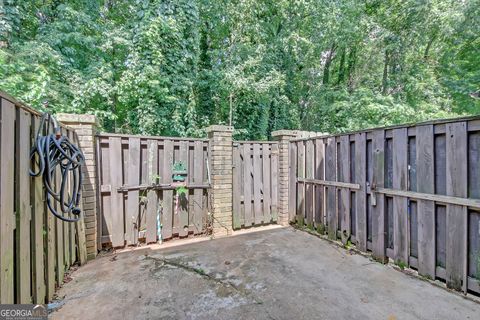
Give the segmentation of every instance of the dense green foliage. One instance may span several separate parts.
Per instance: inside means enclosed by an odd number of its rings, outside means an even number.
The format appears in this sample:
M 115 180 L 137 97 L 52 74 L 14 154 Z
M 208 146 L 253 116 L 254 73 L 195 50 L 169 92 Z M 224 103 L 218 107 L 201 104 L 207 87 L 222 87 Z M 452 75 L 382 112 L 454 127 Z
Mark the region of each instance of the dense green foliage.
M 0 9 L 0 88 L 40 110 L 46 100 L 53 111 L 96 113 L 107 131 L 189 136 L 202 136 L 202 128 L 209 124 L 233 122 L 238 138 L 265 139 L 275 129 L 299 129 L 332 132 L 456 115 L 480 113 L 480 0 L 172 0 L 3 0 Z

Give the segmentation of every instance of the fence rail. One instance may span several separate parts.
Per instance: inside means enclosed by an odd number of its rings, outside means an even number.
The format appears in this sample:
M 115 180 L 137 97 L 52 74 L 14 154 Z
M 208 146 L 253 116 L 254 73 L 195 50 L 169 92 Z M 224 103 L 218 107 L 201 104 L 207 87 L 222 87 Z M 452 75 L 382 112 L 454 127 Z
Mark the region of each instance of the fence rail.
M 415 268 L 424 276 L 445 280 L 448 286 L 460 290 L 480 293 L 480 119 L 471 117 L 466 119 L 430 122 L 415 126 L 381 128 L 347 134 L 295 140 L 290 143 L 290 186 L 289 215 L 291 220 L 298 218 L 313 226 L 324 226 L 330 238 L 353 242 L 362 251 L 371 250 L 375 258 L 383 261 L 388 258 Z
M 208 206 L 207 189 L 209 188 L 207 160 L 208 154 L 208 140 L 202 139 L 162 137 L 151 137 L 111 134 L 101 134 L 97 136 L 98 172 L 100 180 L 101 206 L 99 220 L 100 244 L 110 244 L 114 247 L 137 244 L 142 237 L 148 243 L 172 238 L 204 233 L 207 228 L 207 212 Z M 186 183 L 174 184 L 172 178 L 174 164 L 181 162 L 186 166 Z M 181 186 L 187 189 L 185 197 L 176 191 Z
M 278 164 L 279 147 L 277 142 L 236 141 L 233 146 L 233 228 L 249 227 L 255 225 L 267 224 L 276 222 L 278 218 Z
M 45 303 L 52 299 L 56 287 L 62 284 L 65 272 L 69 267 L 78 261 L 82 263 L 86 260 L 84 225 L 83 219 L 76 223 L 67 223 L 55 218 L 46 208 L 43 185 L 41 177 L 33 178 L 29 177 L 29 170 L 33 164 L 30 159 L 30 150 L 40 123 L 39 114 L 4 93 L 0 93 L 0 269 L 0 303 Z M 78 142 L 76 135 L 71 129 L 63 127 L 63 131 L 73 142 Z M 60 177 L 58 173 L 54 185 L 55 189 L 60 186 Z

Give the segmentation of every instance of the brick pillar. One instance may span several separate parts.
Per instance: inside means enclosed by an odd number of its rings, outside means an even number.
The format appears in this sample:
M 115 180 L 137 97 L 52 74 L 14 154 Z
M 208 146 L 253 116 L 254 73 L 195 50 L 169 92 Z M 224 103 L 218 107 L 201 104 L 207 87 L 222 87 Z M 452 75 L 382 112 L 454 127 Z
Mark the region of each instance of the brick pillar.
M 95 115 L 79 114 L 61 114 L 56 115 L 57 120 L 74 129 L 78 137 L 80 147 L 85 157 L 85 165 L 83 168 L 83 182 L 82 191 L 86 241 L 87 255 L 87 259 L 92 259 L 96 257 L 97 253 L 97 203 L 96 158 L 95 137 L 97 126 L 97 121 Z
M 271 135 L 273 139 L 279 142 L 279 158 L 278 187 L 279 192 L 278 207 L 279 216 L 278 219 L 278 224 L 284 225 L 288 225 L 290 221 L 289 214 L 289 174 L 290 170 L 289 151 L 289 141 L 296 138 L 303 138 L 314 137 L 324 135 L 324 133 L 312 132 L 296 130 L 278 130 L 272 132 Z
M 212 125 L 206 129 L 209 140 L 209 164 L 211 172 L 212 196 L 211 212 L 213 219 L 213 237 L 229 235 L 233 232 L 232 211 L 233 192 L 232 175 L 232 166 L 233 138 L 232 140 L 233 127 L 221 125 Z
M 278 130 L 272 132 L 272 138 L 279 142 L 279 161 L 278 184 L 278 224 L 285 225 L 289 225 L 289 172 L 290 168 L 289 157 L 289 141 L 299 136 L 300 131 L 292 130 Z

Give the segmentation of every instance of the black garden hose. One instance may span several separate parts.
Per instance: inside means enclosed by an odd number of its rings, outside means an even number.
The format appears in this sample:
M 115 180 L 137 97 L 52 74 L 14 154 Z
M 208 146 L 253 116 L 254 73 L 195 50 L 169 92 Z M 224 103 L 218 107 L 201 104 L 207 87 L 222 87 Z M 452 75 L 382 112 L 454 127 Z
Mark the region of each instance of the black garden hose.
M 81 217 L 81 211 L 78 206 L 81 199 L 82 175 L 82 167 L 84 163 L 84 157 L 82 151 L 65 136 L 61 134 L 61 130 L 56 120 L 48 113 L 43 113 L 41 120 L 36 136 L 35 141 L 30 153 L 30 159 L 38 163 L 38 171 L 30 170 L 30 175 L 34 177 L 42 176 L 45 189 L 45 196 L 48 208 L 55 217 L 67 222 L 77 222 Z M 58 168 L 61 173 L 60 186 L 53 186 Z M 69 174 L 72 179 L 69 186 L 67 184 Z M 56 200 L 59 204 L 56 210 L 53 204 Z M 53 125 L 54 133 L 50 133 L 50 125 Z M 72 213 L 73 217 L 67 217 L 66 215 Z M 47 135 L 41 135 L 44 131 Z

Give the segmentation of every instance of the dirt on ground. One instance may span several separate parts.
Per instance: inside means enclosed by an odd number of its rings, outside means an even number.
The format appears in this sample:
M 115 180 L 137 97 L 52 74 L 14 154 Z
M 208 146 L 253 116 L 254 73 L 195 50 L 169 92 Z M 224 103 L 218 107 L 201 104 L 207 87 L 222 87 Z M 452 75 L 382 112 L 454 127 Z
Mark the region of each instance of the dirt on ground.
M 178 242 L 171 247 L 152 246 L 139 249 L 107 254 L 81 267 L 70 275 L 72 279 L 59 290 L 58 310 L 50 314 L 53 319 L 294 319 L 480 319 L 480 304 L 455 293 L 395 270 L 391 266 L 377 263 L 304 232 L 289 227 L 270 229 L 231 237 L 185 244 Z

